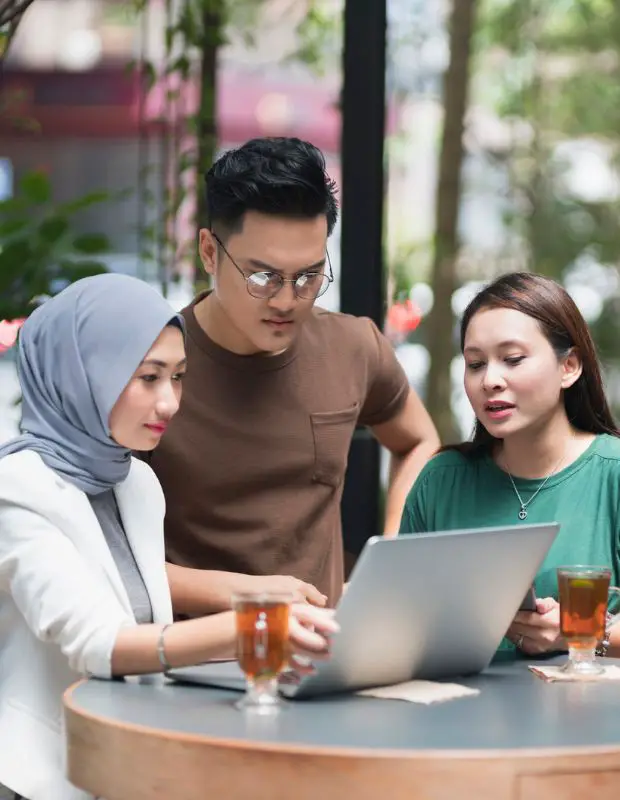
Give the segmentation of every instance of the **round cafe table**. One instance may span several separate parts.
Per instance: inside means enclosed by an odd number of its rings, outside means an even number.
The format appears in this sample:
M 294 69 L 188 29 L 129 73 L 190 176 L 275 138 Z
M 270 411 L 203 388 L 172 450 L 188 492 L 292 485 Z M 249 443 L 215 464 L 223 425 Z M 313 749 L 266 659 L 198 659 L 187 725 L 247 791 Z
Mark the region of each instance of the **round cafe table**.
M 528 671 L 525 662 L 493 665 L 481 675 L 457 681 L 480 689 L 479 695 L 426 706 L 407 702 L 346 695 L 287 702 L 285 711 L 275 717 L 256 717 L 236 710 L 233 705 L 239 695 L 231 691 L 171 683 L 157 685 L 89 680 L 78 683 L 65 693 L 69 779 L 76 785 L 106 800 L 334 800 L 571 800 L 616 800 L 620 795 L 620 682 L 547 684 Z

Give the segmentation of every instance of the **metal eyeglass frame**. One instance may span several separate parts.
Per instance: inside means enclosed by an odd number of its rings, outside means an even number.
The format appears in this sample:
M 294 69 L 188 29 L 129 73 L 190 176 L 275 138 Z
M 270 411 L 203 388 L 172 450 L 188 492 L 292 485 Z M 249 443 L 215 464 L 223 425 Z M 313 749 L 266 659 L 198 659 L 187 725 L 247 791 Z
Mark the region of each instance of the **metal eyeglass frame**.
M 291 283 L 296 297 L 302 300 L 308 300 L 317 299 L 325 294 L 334 279 L 330 256 L 326 249 L 326 258 L 329 269 L 329 274 L 322 272 L 305 271 L 304 275 L 320 275 L 328 280 L 323 283 L 320 291 L 310 297 L 305 297 L 298 292 L 297 282 L 302 276 L 295 278 L 284 278 L 279 273 L 266 270 L 260 270 L 253 272 L 248 276 L 244 270 L 240 267 L 232 257 L 218 235 L 211 231 L 212 236 L 234 266 L 242 276 L 246 282 L 246 288 L 249 294 L 255 299 L 271 299 L 277 295 L 282 289 L 286 283 Z M 258 297 L 250 292 L 250 281 L 256 274 L 263 274 L 278 279 L 279 284 L 272 293 L 263 297 Z

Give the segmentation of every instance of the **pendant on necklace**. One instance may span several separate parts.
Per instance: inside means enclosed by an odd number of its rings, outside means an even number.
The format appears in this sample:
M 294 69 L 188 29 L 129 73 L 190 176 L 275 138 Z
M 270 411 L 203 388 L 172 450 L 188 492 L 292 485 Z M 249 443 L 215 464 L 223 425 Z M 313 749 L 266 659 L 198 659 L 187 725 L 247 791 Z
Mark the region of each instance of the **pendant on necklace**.
M 518 512 L 518 516 L 520 520 L 525 520 L 527 517 L 528 513 L 525 507 L 526 506 L 522 506 L 520 511 Z

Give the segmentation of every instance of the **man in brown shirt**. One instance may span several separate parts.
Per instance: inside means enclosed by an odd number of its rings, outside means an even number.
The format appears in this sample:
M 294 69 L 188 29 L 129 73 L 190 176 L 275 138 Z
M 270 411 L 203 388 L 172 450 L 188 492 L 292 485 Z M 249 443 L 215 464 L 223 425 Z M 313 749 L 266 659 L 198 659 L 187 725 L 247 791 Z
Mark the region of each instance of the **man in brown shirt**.
M 369 319 L 328 312 L 313 305 L 333 280 L 326 244 L 338 216 L 333 184 L 326 175 L 322 153 L 307 142 L 286 138 L 253 140 L 223 155 L 206 174 L 209 227 L 200 231 L 200 255 L 206 272 L 213 277 L 213 291 L 201 295 L 186 309 L 188 366 L 181 406 L 150 461 L 161 482 L 167 500 L 166 537 L 171 587 L 190 615 L 228 608 L 233 590 L 287 590 L 314 603 L 336 603 L 342 591 L 343 575 L 340 503 L 349 447 L 356 424 L 367 425 L 393 456 L 385 525 L 386 532 L 397 532 L 406 496 L 419 470 L 440 444 L 430 417 L 408 383 L 389 343 Z

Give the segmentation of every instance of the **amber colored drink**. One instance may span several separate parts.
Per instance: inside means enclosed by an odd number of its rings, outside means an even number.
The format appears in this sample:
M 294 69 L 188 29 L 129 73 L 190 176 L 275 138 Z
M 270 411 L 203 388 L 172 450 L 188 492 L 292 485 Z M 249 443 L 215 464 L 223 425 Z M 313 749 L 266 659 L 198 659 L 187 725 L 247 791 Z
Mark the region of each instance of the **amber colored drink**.
M 245 600 L 235 602 L 237 633 L 237 659 L 242 670 L 250 681 L 273 678 L 285 667 L 289 653 L 288 643 L 289 631 L 289 603 L 276 600 Z
M 585 571 L 581 574 L 568 571 L 564 574 L 560 569 L 558 577 L 560 608 L 561 632 L 571 648 L 591 648 L 604 638 L 610 579 L 610 573 L 606 571 Z

